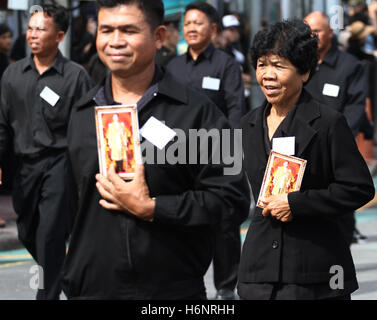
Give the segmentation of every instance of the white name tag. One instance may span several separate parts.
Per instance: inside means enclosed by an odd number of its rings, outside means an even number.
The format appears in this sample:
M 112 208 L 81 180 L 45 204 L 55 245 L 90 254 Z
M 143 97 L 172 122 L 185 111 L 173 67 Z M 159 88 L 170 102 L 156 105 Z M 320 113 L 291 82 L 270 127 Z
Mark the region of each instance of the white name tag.
M 55 107 L 60 98 L 61 97 L 52 90 L 46 86 L 41 93 L 40 96 L 43 99 L 47 102 L 53 107 Z
M 323 90 L 323 95 L 329 96 L 332 97 L 337 97 L 339 96 L 340 88 L 339 86 L 330 84 L 325 84 Z
M 221 80 L 217 78 L 205 77 L 204 76 L 202 84 L 202 88 L 205 89 L 216 91 L 219 91 L 220 89 Z
M 289 156 L 294 156 L 295 154 L 295 137 L 286 137 L 282 138 L 277 138 L 273 139 L 272 143 L 272 147 L 273 151 Z
M 154 117 L 151 117 L 146 123 L 140 131 L 140 134 L 151 143 L 155 146 L 161 150 L 176 136 L 176 132 L 158 120 Z

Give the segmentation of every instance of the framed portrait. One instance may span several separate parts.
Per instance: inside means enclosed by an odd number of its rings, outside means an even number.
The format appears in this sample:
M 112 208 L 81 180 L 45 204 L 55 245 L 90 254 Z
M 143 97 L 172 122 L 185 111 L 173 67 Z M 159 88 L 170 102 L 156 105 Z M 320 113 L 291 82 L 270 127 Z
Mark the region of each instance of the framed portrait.
M 99 158 L 100 172 L 103 176 L 107 176 L 111 165 L 114 165 L 117 173 L 123 180 L 131 180 L 135 177 L 136 164 L 141 162 L 141 155 L 138 117 L 136 105 L 122 105 L 120 106 L 111 106 L 95 107 L 95 113 L 97 136 L 98 152 Z
M 258 208 L 266 208 L 266 200 L 272 196 L 280 194 L 286 194 L 300 190 L 302 181 L 306 167 L 307 161 L 296 157 L 283 155 L 274 151 L 271 151 L 268 161 L 262 185 L 257 203 Z

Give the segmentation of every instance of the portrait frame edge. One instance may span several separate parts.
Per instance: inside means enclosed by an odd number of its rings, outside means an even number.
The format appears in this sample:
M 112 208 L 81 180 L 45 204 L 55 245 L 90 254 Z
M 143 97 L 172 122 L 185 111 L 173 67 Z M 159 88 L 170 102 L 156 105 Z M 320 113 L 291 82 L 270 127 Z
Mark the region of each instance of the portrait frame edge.
M 271 177 L 271 173 L 273 166 L 274 160 L 277 158 L 298 164 L 299 166 L 298 174 L 294 190 L 293 192 L 300 191 L 307 163 L 307 160 L 292 156 L 285 155 L 272 150 L 271 150 L 266 167 L 265 173 L 263 179 L 262 185 L 259 194 L 257 202 L 257 207 L 264 209 L 266 206 L 263 200 L 267 200 L 264 196 L 267 190 L 269 182 Z
M 95 108 L 96 136 L 97 140 L 97 149 L 99 164 L 99 170 L 101 175 L 107 177 L 108 173 L 106 165 L 106 147 L 104 133 L 103 135 L 104 130 L 103 123 L 101 119 L 102 115 L 107 114 L 112 114 L 131 113 L 131 123 L 132 127 L 131 134 L 133 138 L 134 156 L 135 164 L 141 164 L 141 158 L 142 160 L 141 152 L 139 124 L 138 118 L 137 105 L 135 104 L 130 104 L 128 105 L 119 105 L 97 106 Z M 136 174 L 135 170 L 131 173 L 117 173 L 123 180 L 133 180 Z

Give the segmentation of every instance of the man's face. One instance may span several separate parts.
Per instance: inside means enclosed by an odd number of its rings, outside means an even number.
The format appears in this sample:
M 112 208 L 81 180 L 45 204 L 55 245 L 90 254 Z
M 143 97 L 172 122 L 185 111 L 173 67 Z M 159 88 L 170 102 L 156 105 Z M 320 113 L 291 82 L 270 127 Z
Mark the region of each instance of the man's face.
M 232 28 L 226 28 L 223 32 L 223 33 L 225 37 L 229 43 L 234 43 L 240 40 L 240 34 L 238 28 L 234 27 L 230 27 Z
M 143 12 L 135 5 L 121 5 L 113 8 L 108 8 L 104 7 L 99 10 L 98 17 L 97 49 L 99 57 L 112 72 L 115 76 L 117 74 L 123 76 L 137 75 L 153 64 L 154 66 L 155 51 L 161 48 L 163 37 L 164 27 L 159 27 L 152 33 L 151 29 Z
M 322 52 L 328 49 L 331 45 L 331 43 L 333 35 L 333 30 L 329 27 L 325 18 L 321 16 L 317 15 L 313 15 L 305 19 L 305 20 L 311 28 L 312 32 L 318 36 L 318 52 Z
M 59 43 L 64 39 L 64 31 L 59 31 L 52 17 L 50 17 L 43 13 L 39 12 L 34 14 L 30 19 L 26 36 L 27 41 L 31 50 L 34 55 L 47 56 L 55 52 L 58 47 Z
M 5 53 L 5 54 L 9 52 L 12 46 L 12 36 L 11 32 L 6 32 L 0 36 L 0 52 Z
M 215 24 L 211 23 L 209 19 L 206 14 L 196 9 L 193 9 L 188 11 L 185 15 L 184 22 L 184 26 L 183 30 L 185 38 L 190 47 L 196 50 L 206 48 L 210 44 L 215 31 L 216 31 Z

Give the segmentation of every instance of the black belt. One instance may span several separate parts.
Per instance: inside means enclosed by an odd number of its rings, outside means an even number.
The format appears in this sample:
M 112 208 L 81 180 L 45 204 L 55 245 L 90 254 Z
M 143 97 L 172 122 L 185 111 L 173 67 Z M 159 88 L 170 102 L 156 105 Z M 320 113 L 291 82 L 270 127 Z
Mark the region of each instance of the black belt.
M 34 153 L 28 154 L 24 154 L 20 155 L 21 158 L 26 159 L 35 159 L 43 157 L 55 155 L 60 154 L 66 151 L 66 149 L 47 149 Z

